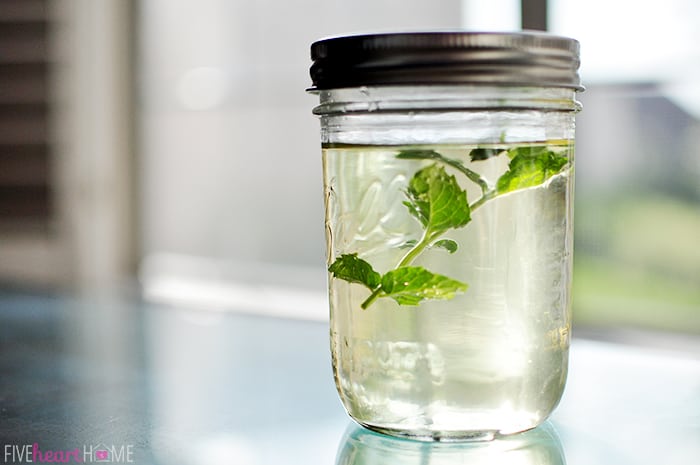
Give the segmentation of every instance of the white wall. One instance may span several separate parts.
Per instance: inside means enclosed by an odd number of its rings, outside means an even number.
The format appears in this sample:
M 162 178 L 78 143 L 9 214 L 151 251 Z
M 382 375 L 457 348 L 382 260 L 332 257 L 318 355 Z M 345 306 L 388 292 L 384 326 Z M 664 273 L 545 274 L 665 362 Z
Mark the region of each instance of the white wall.
M 324 260 L 321 165 L 317 120 L 310 114 L 316 98 L 303 90 L 309 86 L 309 43 L 323 36 L 362 31 L 449 28 L 461 26 L 461 1 L 379 0 L 203 0 L 199 1 L 145 0 L 141 6 L 139 79 L 143 255 L 170 253 L 222 259 L 229 262 L 259 261 L 320 267 Z

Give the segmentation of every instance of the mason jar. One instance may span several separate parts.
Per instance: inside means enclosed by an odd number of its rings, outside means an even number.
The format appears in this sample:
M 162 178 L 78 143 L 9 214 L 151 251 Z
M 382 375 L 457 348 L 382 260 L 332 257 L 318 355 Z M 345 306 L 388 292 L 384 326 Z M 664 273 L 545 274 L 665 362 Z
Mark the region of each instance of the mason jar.
M 425 32 L 350 36 L 324 39 L 311 45 L 313 92 L 321 101 L 313 112 L 320 117 L 324 185 L 332 361 L 337 390 L 348 414 L 360 424 L 380 432 L 426 440 L 488 439 L 533 428 L 544 421 L 560 401 L 566 379 L 571 326 L 572 216 L 574 161 L 574 115 L 580 108 L 575 95 L 581 88 L 578 74 L 579 46 L 575 40 L 538 33 Z

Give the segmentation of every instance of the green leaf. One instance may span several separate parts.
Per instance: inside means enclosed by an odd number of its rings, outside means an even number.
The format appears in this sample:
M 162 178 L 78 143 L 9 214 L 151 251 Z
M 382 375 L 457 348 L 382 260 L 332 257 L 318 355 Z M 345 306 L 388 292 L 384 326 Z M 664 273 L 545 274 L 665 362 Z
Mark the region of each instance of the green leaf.
M 449 252 L 451 254 L 455 253 L 458 249 L 458 245 L 456 241 L 449 239 L 443 239 L 436 242 L 431 246 L 434 247 L 438 247 L 443 248 Z
M 513 148 L 507 151 L 507 155 L 511 160 L 517 157 L 530 158 L 535 158 L 547 153 L 550 151 L 547 146 L 539 145 L 541 146 L 525 146 Z
M 444 168 L 435 164 L 431 164 L 415 173 L 409 184 L 406 194 L 408 201 L 404 203 L 411 214 L 419 220 L 430 236 L 436 236 L 451 228 L 457 228 L 466 225 L 470 220 L 470 210 L 465 191 L 461 189 L 454 176 L 447 174 Z
M 503 149 L 491 148 L 477 148 L 470 151 L 469 155 L 472 162 L 485 160 L 499 155 L 504 151 Z
M 411 239 L 402 244 L 397 247 L 400 249 L 411 248 L 415 247 L 418 243 L 418 240 L 414 239 Z
M 429 209 L 429 205 L 424 202 L 419 204 L 417 201 L 404 201 L 403 203 L 407 208 L 412 216 L 413 216 L 420 222 L 424 229 L 427 228 L 429 219 L 425 211 Z M 408 192 L 407 195 L 408 198 Z
M 435 299 L 448 300 L 454 298 L 456 294 L 465 292 L 468 286 L 463 283 L 439 274 L 435 274 L 421 267 L 406 266 L 391 270 L 382 276 L 381 283 L 381 289 L 383 294 L 394 299 L 398 304 L 416 306 L 422 301 L 428 299 Z
M 501 194 L 542 184 L 554 175 L 560 172 L 563 167 L 568 163 L 567 157 L 559 155 L 543 146 L 536 146 L 532 147 L 522 147 L 514 149 L 508 151 L 508 155 L 511 159 L 509 166 L 509 170 L 498 179 L 496 188 L 498 193 Z
M 439 153 L 433 150 L 403 150 L 396 155 L 396 158 L 401 159 L 423 160 L 428 159 L 440 159 L 443 157 Z
M 332 273 L 334 277 L 340 279 L 353 283 L 363 284 L 371 290 L 373 290 L 381 283 L 381 275 L 375 271 L 369 263 L 364 260 L 359 258 L 356 253 L 351 254 L 345 254 L 336 259 L 334 263 L 327 269 Z

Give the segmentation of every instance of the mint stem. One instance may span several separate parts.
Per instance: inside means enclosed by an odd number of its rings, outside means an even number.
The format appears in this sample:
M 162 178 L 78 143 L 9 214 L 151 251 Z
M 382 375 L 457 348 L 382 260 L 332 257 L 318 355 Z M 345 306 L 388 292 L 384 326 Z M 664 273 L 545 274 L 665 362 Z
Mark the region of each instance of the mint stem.
M 374 290 L 366 300 L 362 302 L 361 307 L 364 311 L 365 310 L 379 297 L 382 290 L 382 288 L 380 284 L 378 287 L 374 289 Z
M 410 265 L 423 251 L 424 249 L 440 235 L 431 235 L 427 229 L 421 239 L 402 259 L 396 266 L 395 269 Z M 361 309 L 366 309 L 378 298 L 379 298 L 382 291 L 381 284 L 376 288 L 375 288 L 368 298 L 361 304 Z
M 411 264 L 415 258 L 437 237 L 431 237 L 428 231 L 426 230 L 423 235 L 421 239 L 400 261 L 395 268 L 399 268 Z
M 460 162 L 456 160 L 444 157 L 440 155 L 435 159 L 439 160 L 465 174 L 470 180 L 478 184 L 485 195 L 491 188 L 487 181 L 483 177 L 477 173 L 471 170 L 465 166 Z
M 437 160 L 454 168 L 467 176 L 467 178 L 479 185 L 483 193 L 486 194 L 491 188 L 488 182 L 482 176 L 468 168 L 458 160 L 446 157 L 434 151 L 406 151 L 400 153 L 397 157 L 401 159 L 418 159 L 422 160 L 427 159 Z
M 476 201 L 472 204 L 470 206 L 470 211 L 473 212 L 473 211 L 481 206 L 489 200 L 493 199 L 496 195 L 497 193 L 495 189 L 491 189 L 491 190 L 484 192 L 484 194 Z

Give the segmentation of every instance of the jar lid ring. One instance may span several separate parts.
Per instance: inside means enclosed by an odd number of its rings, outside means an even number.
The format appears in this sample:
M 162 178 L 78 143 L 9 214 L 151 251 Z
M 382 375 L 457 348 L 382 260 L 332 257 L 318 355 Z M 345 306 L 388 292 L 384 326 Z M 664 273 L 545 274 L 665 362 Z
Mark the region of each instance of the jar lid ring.
M 522 86 L 561 87 L 583 90 L 578 72 L 580 61 L 578 40 L 537 32 L 520 32 L 514 33 L 453 31 L 445 32 L 388 33 L 331 37 L 314 42 L 311 47 L 312 65 L 310 71 L 312 82 L 311 91 L 364 86 L 420 85 L 440 84 L 476 84 Z

